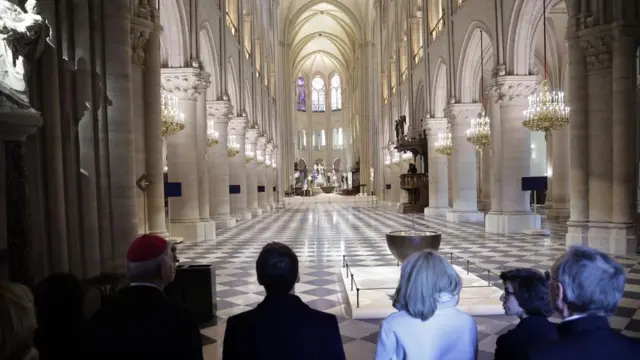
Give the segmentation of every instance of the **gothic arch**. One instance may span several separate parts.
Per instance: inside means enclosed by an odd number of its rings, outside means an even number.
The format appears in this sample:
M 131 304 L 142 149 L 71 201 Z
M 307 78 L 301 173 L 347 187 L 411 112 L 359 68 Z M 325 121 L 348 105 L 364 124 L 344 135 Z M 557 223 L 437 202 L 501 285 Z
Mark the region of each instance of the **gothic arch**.
M 209 22 L 205 20 L 202 24 L 199 36 L 200 45 L 200 53 L 199 55 L 204 67 L 204 70 L 211 74 L 211 86 L 207 89 L 206 96 L 206 100 L 217 100 L 219 97 L 219 93 L 221 88 L 220 83 L 219 58 L 217 52 L 217 48 L 214 40 Z
M 256 105 L 254 101 L 254 97 L 252 96 L 251 87 L 249 81 L 245 80 L 243 88 L 244 93 L 245 109 L 251 122 L 255 123 L 261 118 L 256 115 L 253 110 Z M 258 109 L 259 111 L 259 106 Z
M 444 118 L 444 110 L 448 105 L 448 84 L 447 65 L 441 57 L 437 62 L 432 92 L 433 96 L 432 105 L 432 113 L 434 117 L 440 118 Z
M 161 35 L 161 49 L 163 49 L 162 56 L 162 65 L 165 67 L 184 67 L 188 65 L 188 54 L 190 54 L 189 39 L 190 32 L 187 26 L 187 15 L 182 1 L 176 0 L 162 0 L 160 8 L 160 22 L 163 26 L 164 30 Z
M 535 33 L 538 25 L 541 20 L 543 11 L 543 1 L 521 0 L 516 0 L 511 17 L 507 34 L 506 55 L 506 59 L 507 73 L 515 75 L 529 75 L 533 64 L 535 37 Z M 565 0 L 548 0 L 547 9 L 551 9 Z
M 492 36 L 486 25 L 477 21 L 473 21 L 466 33 L 460 54 L 456 76 L 457 83 L 456 90 L 456 96 L 458 101 L 465 103 L 479 102 L 480 98 L 479 83 L 481 71 L 487 63 L 491 63 L 493 57 L 492 54 L 494 49 Z M 484 63 L 481 68 L 481 51 L 484 51 Z M 483 49 L 481 49 L 481 35 L 483 40 Z
M 415 91 L 414 104 L 414 111 L 413 113 L 416 120 L 414 122 L 416 126 L 420 126 L 419 121 L 425 118 L 425 97 L 424 92 L 425 92 L 423 83 L 420 81 L 417 86 L 417 91 Z
M 235 65 L 232 58 L 229 58 L 227 65 L 227 86 L 229 98 L 232 105 L 235 111 L 235 115 L 240 115 L 243 110 L 245 109 L 241 109 L 240 98 L 240 87 L 236 75 L 237 74 Z

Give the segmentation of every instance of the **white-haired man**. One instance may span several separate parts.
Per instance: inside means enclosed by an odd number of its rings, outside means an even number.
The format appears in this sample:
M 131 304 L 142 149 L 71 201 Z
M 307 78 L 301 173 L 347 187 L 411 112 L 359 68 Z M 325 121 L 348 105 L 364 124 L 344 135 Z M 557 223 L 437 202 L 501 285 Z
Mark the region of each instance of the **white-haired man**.
M 555 263 L 547 274 L 550 288 L 551 303 L 564 319 L 558 326 L 558 340 L 536 347 L 530 351 L 530 359 L 535 360 L 575 359 L 586 360 L 595 359 L 636 360 L 640 357 L 640 340 L 629 338 L 611 329 L 607 318 L 614 313 L 623 294 L 626 278 L 624 268 L 603 252 L 587 247 L 577 246 L 571 248 Z
M 126 360 L 150 359 L 183 360 L 203 360 L 202 346 L 199 328 L 185 308 L 165 296 L 163 290 L 175 277 L 175 259 L 170 243 L 160 236 L 147 234 L 139 237 L 132 243 L 127 253 L 127 274 L 130 284 L 116 295 L 113 300 L 96 314 L 93 319 L 94 359 L 101 360 L 113 359 Z

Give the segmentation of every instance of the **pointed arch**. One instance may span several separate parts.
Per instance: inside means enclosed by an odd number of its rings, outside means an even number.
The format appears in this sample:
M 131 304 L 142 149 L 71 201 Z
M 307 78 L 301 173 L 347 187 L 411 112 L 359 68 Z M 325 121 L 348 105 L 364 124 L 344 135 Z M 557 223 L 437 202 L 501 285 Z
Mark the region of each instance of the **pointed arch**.
M 338 111 L 342 110 L 342 83 L 340 75 L 335 71 L 330 79 L 331 93 L 331 111 Z
M 161 6 L 161 11 L 159 11 L 160 21 L 164 29 L 161 35 L 161 49 L 163 49 L 161 62 L 164 67 L 183 67 L 187 66 L 189 61 L 188 56 L 190 53 L 189 29 L 188 28 L 187 14 L 182 1 L 176 0 L 163 0 Z
M 420 125 L 418 122 L 425 117 L 425 100 L 424 89 L 424 85 L 421 80 L 416 87 L 417 91 L 415 91 L 414 104 L 414 109 L 413 113 L 415 117 L 416 121 L 414 122 L 416 126 Z
M 432 92 L 433 96 L 432 101 L 432 113 L 435 118 L 444 118 L 444 110 L 448 105 L 448 77 L 447 66 L 443 58 L 439 58 L 436 67 L 435 76 L 433 82 Z
M 255 115 L 254 110 L 254 106 L 256 106 L 255 101 L 257 98 L 252 97 L 251 85 L 249 81 L 245 80 L 243 85 L 244 97 L 245 106 L 245 110 L 250 118 L 250 122 L 255 122 L 262 118 L 258 117 L 256 119 L 252 119 Z M 259 106 L 258 109 L 259 111 Z
M 210 24 L 208 21 L 204 21 L 201 26 L 199 37 L 200 43 L 200 52 L 199 56 L 203 64 L 205 70 L 211 74 L 211 86 L 208 87 L 206 94 L 206 100 L 214 100 L 218 99 L 220 95 L 219 93 L 221 88 L 220 83 L 219 59 L 216 46 Z
M 481 66 L 481 51 L 484 51 L 484 67 L 488 63 L 494 61 L 492 54 L 494 47 L 494 43 L 492 33 L 484 23 L 477 21 L 473 21 L 470 25 L 465 35 L 460 54 L 458 66 L 456 73 L 456 90 L 457 100 L 463 103 L 480 102 L 479 80 Z M 481 35 L 484 48 L 481 50 Z
M 227 87 L 231 103 L 233 106 L 236 115 L 240 115 L 243 110 L 244 109 L 240 109 L 241 104 L 239 103 L 240 99 L 240 87 L 238 82 L 237 77 L 236 67 L 233 61 L 233 58 L 229 58 L 227 62 Z
M 312 112 L 326 112 L 326 82 L 324 78 L 321 74 L 317 74 L 312 77 L 311 83 L 311 100 Z

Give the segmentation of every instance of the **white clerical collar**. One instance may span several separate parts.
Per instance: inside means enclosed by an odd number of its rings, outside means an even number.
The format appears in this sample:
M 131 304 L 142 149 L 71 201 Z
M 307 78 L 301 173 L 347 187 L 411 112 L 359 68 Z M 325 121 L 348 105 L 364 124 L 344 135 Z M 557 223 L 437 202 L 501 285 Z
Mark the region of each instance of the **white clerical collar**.
M 163 290 L 157 285 L 152 283 L 142 282 L 134 282 L 130 283 L 130 286 L 141 286 L 154 287 L 160 290 Z
M 585 314 L 577 314 L 575 315 L 570 316 L 566 318 L 561 322 L 565 322 L 569 321 L 574 320 L 588 316 Z

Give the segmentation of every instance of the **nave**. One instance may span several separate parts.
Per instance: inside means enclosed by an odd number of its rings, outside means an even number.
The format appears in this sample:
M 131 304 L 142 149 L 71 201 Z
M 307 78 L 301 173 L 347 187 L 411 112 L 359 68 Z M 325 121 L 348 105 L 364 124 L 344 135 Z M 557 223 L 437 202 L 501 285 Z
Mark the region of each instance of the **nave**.
M 220 234 L 216 240 L 180 245 L 178 251 L 181 263 L 205 263 L 215 265 L 217 278 L 218 315 L 216 323 L 202 330 L 206 360 L 220 359 L 226 318 L 256 306 L 265 294 L 257 283 L 255 271 L 255 261 L 262 246 L 269 241 L 279 241 L 290 245 L 300 258 L 301 282 L 295 286 L 297 295 L 312 307 L 337 315 L 348 360 L 373 359 L 380 320 L 354 320 L 349 318 L 346 291 L 339 275 L 343 255 L 347 255 L 353 264 L 359 266 L 394 266 L 395 262 L 386 245 L 383 234 L 393 230 L 430 228 L 442 233 L 443 237 L 440 253 L 455 255 L 456 259 L 468 260 L 474 264 L 469 269 L 476 276 L 484 278 L 488 268 L 495 273 L 514 267 L 531 267 L 546 271 L 557 257 L 565 251 L 566 226 L 558 223 L 543 223 L 551 232 L 551 237 L 537 237 L 525 235 L 494 235 L 485 233 L 483 224 L 452 224 L 443 218 L 401 215 L 381 205 L 356 206 L 341 204 L 301 204 L 266 215 L 257 221 L 245 222 Z M 615 315 L 610 318 L 611 326 L 631 336 L 640 337 L 640 258 L 618 257 L 614 258 L 629 270 L 625 294 Z M 516 319 L 502 316 L 477 316 L 479 345 L 479 360 L 492 359 L 496 338 L 514 326 Z M 491 280 L 494 286 L 502 287 L 496 275 Z

